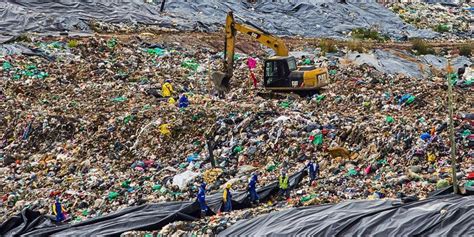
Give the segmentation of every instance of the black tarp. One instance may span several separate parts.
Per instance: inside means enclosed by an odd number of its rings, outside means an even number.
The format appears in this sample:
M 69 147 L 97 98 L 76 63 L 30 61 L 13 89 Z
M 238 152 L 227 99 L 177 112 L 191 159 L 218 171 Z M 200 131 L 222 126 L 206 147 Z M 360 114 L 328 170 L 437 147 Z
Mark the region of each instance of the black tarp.
M 208 32 L 222 29 L 228 9 L 233 10 L 236 16 L 241 16 L 269 32 L 280 35 L 295 35 L 313 37 L 323 37 L 342 38 L 354 28 L 362 28 L 377 27 L 382 32 L 393 38 L 400 38 L 404 35 L 410 37 L 433 38 L 438 34 L 430 30 L 420 30 L 411 25 L 405 24 L 396 14 L 376 3 L 357 3 L 357 1 L 348 4 L 330 3 L 323 3 L 319 0 L 303 0 L 281 1 L 263 0 L 256 4 L 250 4 L 246 1 L 224 0 L 166 0 L 166 13 L 160 13 L 160 5 L 147 4 L 140 0 L 57 0 L 53 1 L 35 0 L 1 0 L 0 5 L 0 43 L 7 41 L 25 32 L 51 33 L 56 32 L 91 32 L 90 20 L 112 23 L 119 23 L 153 25 L 187 31 L 201 31 Z
M 165 225 L 172 222 L 181 220 L 186 221 L 196 220 L 200 214 L 199 203 L 190 201 L 188 202 L 176 202 L 153 204 L 148 204 L 124 209 L 115 213 L 74 224 L 57 225 L 47 216 L 41 215 L 39 212 L 28 209 L 23 210 L 20 214 L 9 219 L 0 226 L 0 236 L 103 236 L 117 236 L 125 232 L 135 230 L 158 230 Z M 247 191 L 236 192 L 233 196 L 233 205 L 234 209 L 240 209 L 250 207 Z M 206 197 L 207 204 L 213 213 L 208 214 L 216 213 L 221 209 L 222 203 L 222 193 L 217 193 Z M 261 188 L 257 189 L 262 201 L 266 200 L 278 191 L 278 186 L 276 182 Z M 289 182 L 290 188 L 295 187 L 301 180 L 305 173 L 303 172 L 298 172 L 289 178 Z
M 275 212 L 248 220 L 239 221 L 219 234 L 219 236 L 384 236 L 474 236 L 474 196 L 445 195 L 432 197 L 424 200 L 403 204 L 394 200 L 376 200 L 348 201 L 337 204 L 294 208 L 285 211 Z

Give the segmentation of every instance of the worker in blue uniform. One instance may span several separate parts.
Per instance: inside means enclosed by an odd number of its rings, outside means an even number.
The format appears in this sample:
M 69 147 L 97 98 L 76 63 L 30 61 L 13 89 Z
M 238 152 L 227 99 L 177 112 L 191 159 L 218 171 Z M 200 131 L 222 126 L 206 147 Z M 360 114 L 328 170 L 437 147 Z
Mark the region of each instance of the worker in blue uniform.
M 316 180 L 319 176 L 319 164 L 313 160 L 314 161 L 309 161 L 307 165 L 308 171 L 310 179 L 310 185 L 312 184 L 314 180 Z
M 256 191 L 256 185 L 258 181 L 258 174 L 256 173 L 255 172 L 252 176 L 248 185 L 248 189 L 250 197 L 250 200 L 252 204 L 258 204 L 259 200 L 259 196 L 257 192 Z
M 206 184 L 205 182 L 202 182 L 201 187 L 200 185 L 199 190 L 197 196 L 197 200 L 200 206 L 201 214 L 202 217 L 205 216 L 208 210 L 208 207 L 205 200 Z
M 56 217 L 56 222 L 61 222 L 65 220 L 65 210 L 62 206 L 62 205 L 59 200 L 59 197 L 57 197 L 55 198 L 55 202 L 52 206 L 52 212 Z

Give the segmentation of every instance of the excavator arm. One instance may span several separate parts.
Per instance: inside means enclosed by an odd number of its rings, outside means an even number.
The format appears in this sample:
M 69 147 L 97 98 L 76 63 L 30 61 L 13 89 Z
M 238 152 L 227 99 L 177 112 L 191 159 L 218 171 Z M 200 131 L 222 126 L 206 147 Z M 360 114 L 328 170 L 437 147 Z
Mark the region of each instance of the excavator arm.
M 242 33 L 250 36 L 262 44 L 274 50 L 277 56 L 288 56 L 288 49 L 285 44 L 284 41 L 268 33 L 249 22 L 244 22 L 247 24 L 239 23 L 235 22 L 232 10 L 227 14 L 225 29 L 225 40 L 224 63 L 224 73 L 222 81 L 220 84 L 228 89 L 230 86 L 230 80 L 233 75 L 233 70 L 235 50 L 235 42 L 237 31 Z

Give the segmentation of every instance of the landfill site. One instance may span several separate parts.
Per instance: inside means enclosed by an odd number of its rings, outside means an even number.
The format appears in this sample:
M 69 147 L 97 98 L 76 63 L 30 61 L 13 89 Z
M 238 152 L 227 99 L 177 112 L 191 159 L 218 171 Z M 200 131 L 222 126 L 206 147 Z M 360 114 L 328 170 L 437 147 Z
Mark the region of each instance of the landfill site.
M 389 236 L 474 236 L 474 64 L 474 3 L 468 0 L 425 1 L 279 0 L 127 0 L 113 1 L 99 0 L 77 1 L 4 0 L 0 4 L 0 236 Z

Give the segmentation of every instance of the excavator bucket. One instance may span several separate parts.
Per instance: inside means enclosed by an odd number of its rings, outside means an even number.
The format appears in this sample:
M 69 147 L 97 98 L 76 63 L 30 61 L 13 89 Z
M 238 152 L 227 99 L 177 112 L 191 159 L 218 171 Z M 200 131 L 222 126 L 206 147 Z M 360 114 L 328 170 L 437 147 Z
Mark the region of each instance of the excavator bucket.
M 225 73 L 220 71 L 216 71 L 211 74 L 211 78 L 210 78 L 214 85 L 216 90 L 220 92 L 226 92 L 229 90 L 230 84 L 230 77 Z

